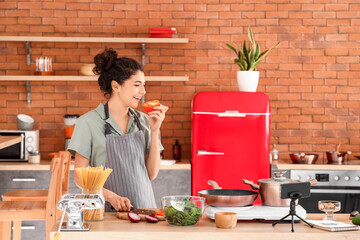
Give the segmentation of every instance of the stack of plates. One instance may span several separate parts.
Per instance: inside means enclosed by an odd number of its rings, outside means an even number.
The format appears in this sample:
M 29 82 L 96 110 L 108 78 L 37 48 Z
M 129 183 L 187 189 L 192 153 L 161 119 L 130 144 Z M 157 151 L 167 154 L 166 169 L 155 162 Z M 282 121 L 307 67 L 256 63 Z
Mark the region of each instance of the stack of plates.
M 160 163 L 160 165 L 172 165 L 176 163 L 176 160 L 161 160 Z

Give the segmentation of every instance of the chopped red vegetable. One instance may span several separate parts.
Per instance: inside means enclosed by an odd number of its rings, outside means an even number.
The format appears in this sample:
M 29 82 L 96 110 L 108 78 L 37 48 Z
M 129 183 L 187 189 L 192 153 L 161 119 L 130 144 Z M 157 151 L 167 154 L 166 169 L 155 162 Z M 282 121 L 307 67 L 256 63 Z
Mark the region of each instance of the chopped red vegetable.
M 149 215 L 145 216 L 145 219 L 150 223 L 157 223 L 158 221 L 158 219 L 156 215 L 154 214 Z
M 128 217 L 132 223 L 133 222 L 136 223 L 140 221 L 141 219 L 139 215 L 135 213 L 131 212 L 128 212 Z
M 158 209 L 160 210 L 156 211 L 156 215 L 160 216 L 164 216 L 163 210 L 162 209 Z

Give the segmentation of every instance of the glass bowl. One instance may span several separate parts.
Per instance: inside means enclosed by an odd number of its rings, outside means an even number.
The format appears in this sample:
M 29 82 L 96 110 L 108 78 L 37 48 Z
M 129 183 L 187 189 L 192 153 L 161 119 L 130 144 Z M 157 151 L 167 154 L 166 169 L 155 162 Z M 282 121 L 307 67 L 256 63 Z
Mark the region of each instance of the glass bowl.
M 340 211 L 341 207 L 341 203 L 340 201 L 326 200 L 320 200 L 322 201 L 318 201 L 318 209 L 321 211 L 325 212 L 326 216 L 322 219 L 326 221 L 329 220 L 335 221 L 336 220 L 334 217 L 334 213 Z
M 167 222 L 171 225 L 182 226 L 186 226 L 195 225 L 201 217 L 204 210 L 205 204 L 205 197 L 190 196 L 180 195 L 178 196 L 166 196 L 161 198 L 161 203 L 165 218 Z

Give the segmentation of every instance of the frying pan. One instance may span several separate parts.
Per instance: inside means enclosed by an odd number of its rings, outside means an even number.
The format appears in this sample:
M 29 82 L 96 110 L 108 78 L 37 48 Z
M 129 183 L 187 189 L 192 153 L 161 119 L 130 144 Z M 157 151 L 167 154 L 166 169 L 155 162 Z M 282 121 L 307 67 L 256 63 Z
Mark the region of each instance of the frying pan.
M 247 206 L 253 204 L 258 196 L 258 192 L 249 190 L 231 189 L 221 189 L 215 181 L 209 180 L 208 184 L 212 186 L 215 189 L 206 190 L 202 190 L 198 192 L 198 196 L 206 198 L 206 204 L 211 206 L 222 207 L 232 207 Z

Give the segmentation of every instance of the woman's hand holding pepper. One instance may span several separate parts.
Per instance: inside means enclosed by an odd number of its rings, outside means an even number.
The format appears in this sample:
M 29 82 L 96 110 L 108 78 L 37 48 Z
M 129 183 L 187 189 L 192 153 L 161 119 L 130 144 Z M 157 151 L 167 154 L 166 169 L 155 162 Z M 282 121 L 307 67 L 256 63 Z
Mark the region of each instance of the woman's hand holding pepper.
M 155 110 L 148 113 L 149 119 L 149 123 L 151 130 L 151 131 L 155 131 L 159 130 L 163 121 L 165 117 L 165 114 L 168 109 L 168 107 L 161 104 L 158 106 L 153 107 L 154 109 Z

